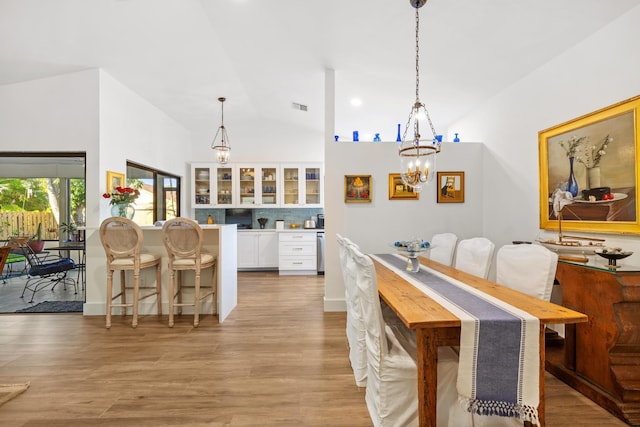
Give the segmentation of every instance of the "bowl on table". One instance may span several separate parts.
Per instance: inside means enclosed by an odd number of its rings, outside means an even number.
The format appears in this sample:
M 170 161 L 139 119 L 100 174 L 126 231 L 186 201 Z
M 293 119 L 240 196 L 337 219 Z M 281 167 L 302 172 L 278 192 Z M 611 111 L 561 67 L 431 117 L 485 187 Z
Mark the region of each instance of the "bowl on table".
M 595 252 L 598 255 L 608 260 L 608 266 L 617 266 L 617 260 L 623 259 L 633 254 L 633 252 L 629 251 L 623 251 L 619 248 L 604 248 L 600 249 L 596 249 Z

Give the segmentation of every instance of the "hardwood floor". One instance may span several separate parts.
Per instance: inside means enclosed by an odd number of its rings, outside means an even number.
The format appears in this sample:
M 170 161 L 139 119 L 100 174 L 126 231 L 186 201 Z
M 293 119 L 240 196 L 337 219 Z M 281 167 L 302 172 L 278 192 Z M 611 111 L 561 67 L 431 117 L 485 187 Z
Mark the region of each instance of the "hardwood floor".
M 130 328 L 130 318 L 114 316 L 111 330 L 104 329 L 104 317 L 86 317 L 76 314 L 0 314 L 0 383 L 31 382 L 30 389 L 0 408 L 0 426 L 372 426 L 364 400 L 364 389 L 356 388 L 349 364 L 345 332 L 345 313 L 323 313 L 323 278 L 312 276 L 279 276 L 275 273 L 239 273 L 239 305 L 221 326 L 213 316 L 202 316 L 200 328 L 192 328 L 192 316 L 177 317 L 174 329 L 167 328 L 167 317 L 143 316 L 137 329 Z M 547 426 L 619 426 L 624 424 L 562 383 L 548 375 L 547 392 Z

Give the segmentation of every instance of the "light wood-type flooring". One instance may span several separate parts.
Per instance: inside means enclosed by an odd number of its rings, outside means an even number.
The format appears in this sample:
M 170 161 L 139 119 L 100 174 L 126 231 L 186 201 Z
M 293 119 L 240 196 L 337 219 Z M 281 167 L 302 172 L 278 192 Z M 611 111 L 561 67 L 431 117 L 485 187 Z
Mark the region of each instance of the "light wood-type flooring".
M 355 386 L 349 364 L 345 328 L 345 313 L 323 313 L 323 276 L 280 276 L 270 273 L 239 273 L 239 305 L 222 325 L 212 316 L 204 316 L 198 328 L 192 328 L 192 316 L 177 317 L 174 329 L 167 328 L 167 317 L 143 316 L 137 329 L 130 328 L 130 317 L 115 316 L 111 330 L 104 329 L 104 317 L 84 317 L 79 314 L 0 314 L 0 383 L 32 383 L 29 390 L 0 407 L 0 426 L 252 426 L 371 426 L 364 399 L 364 390 Z M 548 374 L 547 379 L 547 426 L 619 426 L 625 424 Z

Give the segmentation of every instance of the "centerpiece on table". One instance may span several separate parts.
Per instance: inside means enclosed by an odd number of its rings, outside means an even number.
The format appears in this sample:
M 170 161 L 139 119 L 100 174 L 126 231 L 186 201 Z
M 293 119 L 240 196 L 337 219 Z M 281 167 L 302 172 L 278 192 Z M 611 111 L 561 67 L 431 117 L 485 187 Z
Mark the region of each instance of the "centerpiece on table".
M 111 193 L 104 193 L 102 198 L 110 199 L 111 211 L 112 216 L 117 216 L 124 217 L 128 219 L 133 219 L 135 212 L 133 204 L 140 195 L 139 190 L 129 187 L 123 187 L 119 186 Z
M 397 241 L 393 244 L 397 251 L 402 254 L 408 256 L 407 271 L 414 272 L 419 271 L 419 260 L 417 259 L 418 255 L 428 249 L 430 246 L 429 242 L 418 239 L 413 239 L 409 241 Z

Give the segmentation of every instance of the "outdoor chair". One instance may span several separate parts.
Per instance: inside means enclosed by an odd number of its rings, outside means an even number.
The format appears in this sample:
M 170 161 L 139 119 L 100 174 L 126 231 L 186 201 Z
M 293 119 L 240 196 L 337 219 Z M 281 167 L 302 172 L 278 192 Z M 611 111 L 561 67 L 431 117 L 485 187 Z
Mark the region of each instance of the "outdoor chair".
M 28 238 L 21 240 L 14 240 L 15 244 L 20 250 L 25 258 L 28 265 L 27 273 L 28 277 L 20 298 L 24 298 L 25 293 L 28 291 L 32 292 L 29 302 L 32 303 L 36 292 L 40 291 L 49 287 L 53 291 L 58 284 L 62 283 L 66 287 L 67 283 L 72 284 L 77 295 L 77 287 L 76 282 L 72 279 L 67 277 L 67 272 L 76 268 L 75 262 L 71 258 L 53 257 L 47 255 L 42 258 L 35 254 L 28 244 Z

